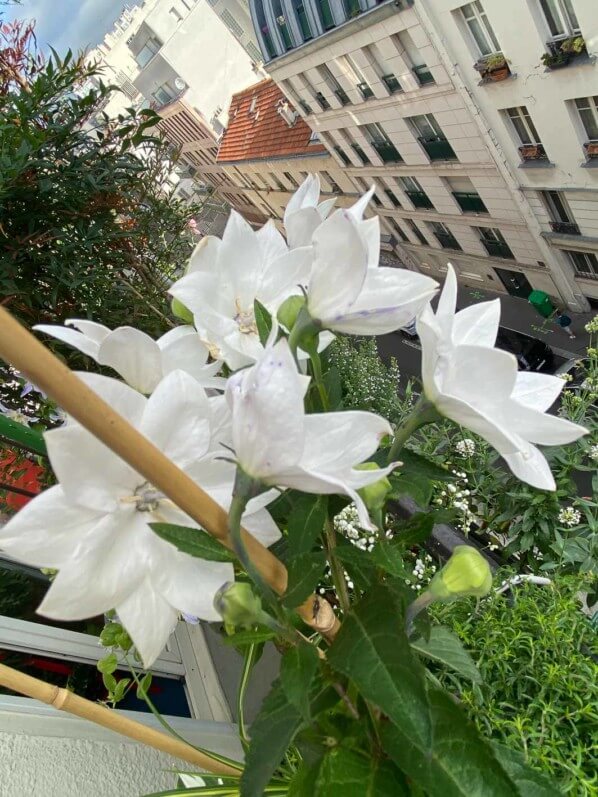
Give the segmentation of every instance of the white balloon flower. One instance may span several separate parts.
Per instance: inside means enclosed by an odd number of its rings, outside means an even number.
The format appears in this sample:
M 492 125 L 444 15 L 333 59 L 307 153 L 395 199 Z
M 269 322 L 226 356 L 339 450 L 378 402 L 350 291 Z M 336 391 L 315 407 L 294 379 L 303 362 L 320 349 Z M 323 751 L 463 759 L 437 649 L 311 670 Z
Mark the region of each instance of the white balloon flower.
M 327 217 L 335 203 L 336 199 L 334 198 L 319 202 L 320 188 L 320 180 L 318 174 L 309 174 L 299 188 L 292 196 L 287 205 L 284 215 L 284 224 L 288 244 L 291 249 L 310 245 L 315 231 Z
M 311 318 L 324 328 L 335 332 L 363 335 L 375 335 L 389 333 L 412 321 L 434 294 L 438 286 L 430 277 L 406 269 L 378 266 L 379 244 L 379 230 L 377 219 L 361 221 L 359 210 L 350 209 L 337 211 L 319 226 L 313 235 L 313 260 L 307 292 L 307 309 Z
M 311 251 L 309 247 L 289 251 L 285 241 L 271 221 L 256 232 L 237 212 L 232 211 L 221 240 L 211 237 L 203 240 L 196 249 L 191 259 L 188 273 L 170 288 L 170 293 L 193 313 L 195 325 L 214 355 L 223 359 L 231 369 L 236 370 L 254 362 L 263 352 L 254 311 L 254 304 L 256 299 L 274 316 L 283 302 L 291 295 L 300 293 L 299 285 L 306 284 L 311 264 Z
M 499 452 L 515 476 L 538 489 L 555 490 L 556 486 L 547 461 L 535 444 L 551 446 L 569 443 L 588 433 L 586 429 L 565 419 L 546 412 L 558 397 L 565 383 L 557 377 L 533 372 L 518 372 L 516 359 L 513 355 L 494 347 L 500 319 L 500 300 L 474 305 L 456 313 L 457 284 L 454 269 L 449 265 L 446 281 L 435 314 L 429 304 L 418 318 L 417 329 L 422 345 L 422 378 L 425 396 L 441 414 L 480 435 Z
M 80 319 L 66 319 L 65 326 L 39 324 L 33 328 L 62 341 L 84 353 L 101 365 L 111 367 L 133 388 L 144 394 L 150 394 L 166 374 L 179 369 L 189 373 L 204 388 L 224 389 L 226 380 L 216 375 L 222 366 L 222 362 L 208 363 L 208 348 L 204 345 L 193 326 L 178 326 L 155 341 L 149 335 L 135 328 L 126 326 L 111 330 L 107 327 L 91 321 Z
M 393 433 L 389 423 L 373 413 L 354 411 L 305 414 L 304 397 L 310 379 L 299 373 L 286 339 L 282 339 L 272 347 L 266 349 L 253 367 L 239 372 L 229 379 L 226 395 L 231 405 L 233 446 L 238 464 L 247 475 L 265 485 L 291 488 L 310 493 L 323 494 L 345 493 L 356 503 L 362 527 L 374 529 L 364 503 L 356 490 L 378 481 L 395 468 L 398 463 L 376 470 L 360 470 L 356 468 L 376 451 L 382 438 Z
M 39 608 L 40 614 L 54 619 L 79 620 L 115 609 L 148 667 L 159 656 L 182 612 L 210 621 L 220 619 L 212 604 L 219 587 L 234 578 L 232 564 L 190 557 L 156 535 L 148 525 L 156 521 L 197 528 L 197 524 L 92 435 L 71 419 L 65 426 L 44 434 L 50 460 L 59 483 L 32 500 L 0 530 L 0 548 L 16 559 L 36 567 L 54 568 L 59 571 Z M 166 376 L 148 399 L 120 381 L 93 374 L 80 374 L 83 380 L 221 504 L 226 509 L 230 503 L 235 467 L 231 464 L 214 460 L 216 442 L 213 438 L 211 413 L 214 406 L 194 379 L 180 370 Z M 250 504 L 242 522 L 263 544 L 270 544 L 281 535 L 262 503 Z M 209 472 L 209 485 L 201 480 Z

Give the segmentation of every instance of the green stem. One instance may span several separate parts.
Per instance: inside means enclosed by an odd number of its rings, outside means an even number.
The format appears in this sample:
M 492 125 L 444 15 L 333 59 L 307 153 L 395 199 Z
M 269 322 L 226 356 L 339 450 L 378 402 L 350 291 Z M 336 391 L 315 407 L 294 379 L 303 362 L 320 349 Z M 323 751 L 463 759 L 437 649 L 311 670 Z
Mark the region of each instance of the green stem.
M 350 608 L 350 599 L 342 565 L 336 555 L 336 534 L 331 519 L 327 517 L 325 523 L 325 542 L 327 551 L 327 555 L 331 570 L 332 577 L 336 593 L 343 613 L 347 613 Z
M 302 307 L 292 328 L 288 340 L 289 346 L 296 360 L 297 360 L 297 349 L 302 342 L 316 338 L 320 330 L 319 324 L 312 319 L 306 307 Z
M 237 695 L 237 709 L 239 732 L 241 742 L 246 752 L 248 748 L 250 739 L 246 731 L 244 703 L 245 694 L 249 681 L 252 670 L 256 662 L 257 644 L 251 643 L 246 652 Z
M 398 428 L 395 433 L 394 440 L 388 456 L 388 463 L 394 462 L 407 441 L 416 430 L 424 425 L 438 420 L 440 416 L 432 403 L 427 400 L 423 394 L 422 394 L 412 411 Z
M 241 532 L 241 519 L 247 504 L 251 496 L 247 491 L 233 493 L 233 497 L 230 505 L 228 519 L 228 527 L 233 549 L 240 563 L 263 597 L 273 604 L 277 603 L 274 593 L 264 580 L 251 559 L 243 542 Z M 240 479 L 238 470 L 235 485 L 235 491 L 240 481 L 244 480 L 242 475 Z
M 321 364 L 321 360 L 315 346 L 309 353 L 314 379 L 314 381 L 318 390 L 323 410 L 328 412 L 329 408 L 329 399 L 323 379 Z

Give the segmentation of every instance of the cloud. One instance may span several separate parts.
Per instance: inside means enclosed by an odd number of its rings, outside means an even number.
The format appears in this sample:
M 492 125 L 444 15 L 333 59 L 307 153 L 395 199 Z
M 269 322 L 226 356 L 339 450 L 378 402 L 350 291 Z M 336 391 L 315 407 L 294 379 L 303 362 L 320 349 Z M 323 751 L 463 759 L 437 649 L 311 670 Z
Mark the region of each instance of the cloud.
M 58 53 L 63 54 L 70 48 L 74 51 L 94 46 L 101 41 L 125 5 L 125 0 L 22 0 L 21 5 L 8 8 L 7 19 L 30 18 L 36 19 L 36 32 L 41 50 L 52 46 Z

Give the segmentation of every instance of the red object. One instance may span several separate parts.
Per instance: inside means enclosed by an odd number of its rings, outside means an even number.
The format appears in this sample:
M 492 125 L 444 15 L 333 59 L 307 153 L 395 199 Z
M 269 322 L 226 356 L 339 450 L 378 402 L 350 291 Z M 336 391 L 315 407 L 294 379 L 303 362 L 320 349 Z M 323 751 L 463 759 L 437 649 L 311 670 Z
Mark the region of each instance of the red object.
M 27 458 L 20 456 L 15 452 L 3 451 L 0 455 L 0 482 L 4 484 L 25 490 L 36 494 L 40 492 L 41 488 L 40 480 L 44 472 L 44 468 L 36 464 Z M 14 510 L 20 509 L 32 498 L 6 490 L 6 495 L 0 498 L 0 503 Z
M 217 158 L 217 162 L 247 161 L 264 158 L 317 154 L 326 153 L 326 148 L 319 142 L 309 143 L 312 131 L 299 114 L 291 128 L 277 110 L 277 103 L 288 102 L 286 97 L 272 80 L 268 79 L 232 96 L 228 126 L 222 138 Z

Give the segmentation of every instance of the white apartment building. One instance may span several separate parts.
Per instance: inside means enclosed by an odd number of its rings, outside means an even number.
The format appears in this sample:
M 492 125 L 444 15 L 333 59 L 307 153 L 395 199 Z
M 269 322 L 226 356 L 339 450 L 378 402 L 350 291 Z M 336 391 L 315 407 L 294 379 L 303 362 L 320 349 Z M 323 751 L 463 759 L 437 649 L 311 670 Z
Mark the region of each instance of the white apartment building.
M 541 289 L 572 310 L 587 310 L 589 300 L 598 294 L 590 276 L 581 277 L 568 254 L 562 232 L 551 231 L 546 191 L 560 190 L 559 175 L 572 168 L 571 157 L 559 167 L 519 168 L 521 162 L 508 109 L 525 107 L 534 91 L 526 79 L 533 63 L 544 92 L 544 117 L 551 118 L 555 99 L 545 81 L 553 79 L 562 82 L 563 122 L 572 125 L 574 99 L 593 96 L 585 77 L 567 91 L 565 75 L 594 75 L 591 56 L 579 55 L 560 75 L 536 66 L 548 46 L 538 27 L 533 38 L 530 28 L 539 23 L 543 5 L 576 3 L 588 9 L 586 27 L 590 26 L 589 0 L 506 0 L 494 6 L 487 18 L 480 3 L 461 4 L 458 0 L 430 0 L 426 3 L 401 0 L 249 0 L 254 26 L 269 72 L 361 192 L 375 181 L 377 212 L 386 231 L 393 236 L 398 254 L 405 265 L 441 277 L 449 258 L 458 270 L 462 283 L 527 297 L 532 289 Z M 582 144 L 576 138 L 576 172 L 584 174 L 565 198 L 589 216 L 589 183 L 597 173 L 586 167 Z M 497 81 L 472 67 L 482 57 L 502 50 L 509 60 L 510 73 L 520 78 Z M 488 52 L 475 52 L 475 30 L 497 17 L 504 21 L 495 31 L 501 45 L 492 40 Z M 585 251 L 593 222 L 585 218 L 581 236 L 575 235 L 575 245 Z M 598 46 L 598 37 L 584 30 L 587 47 Z M 591 251 L 582 262 L 592 264 Z M 520 20 L 529 13 L 526 29 Z

